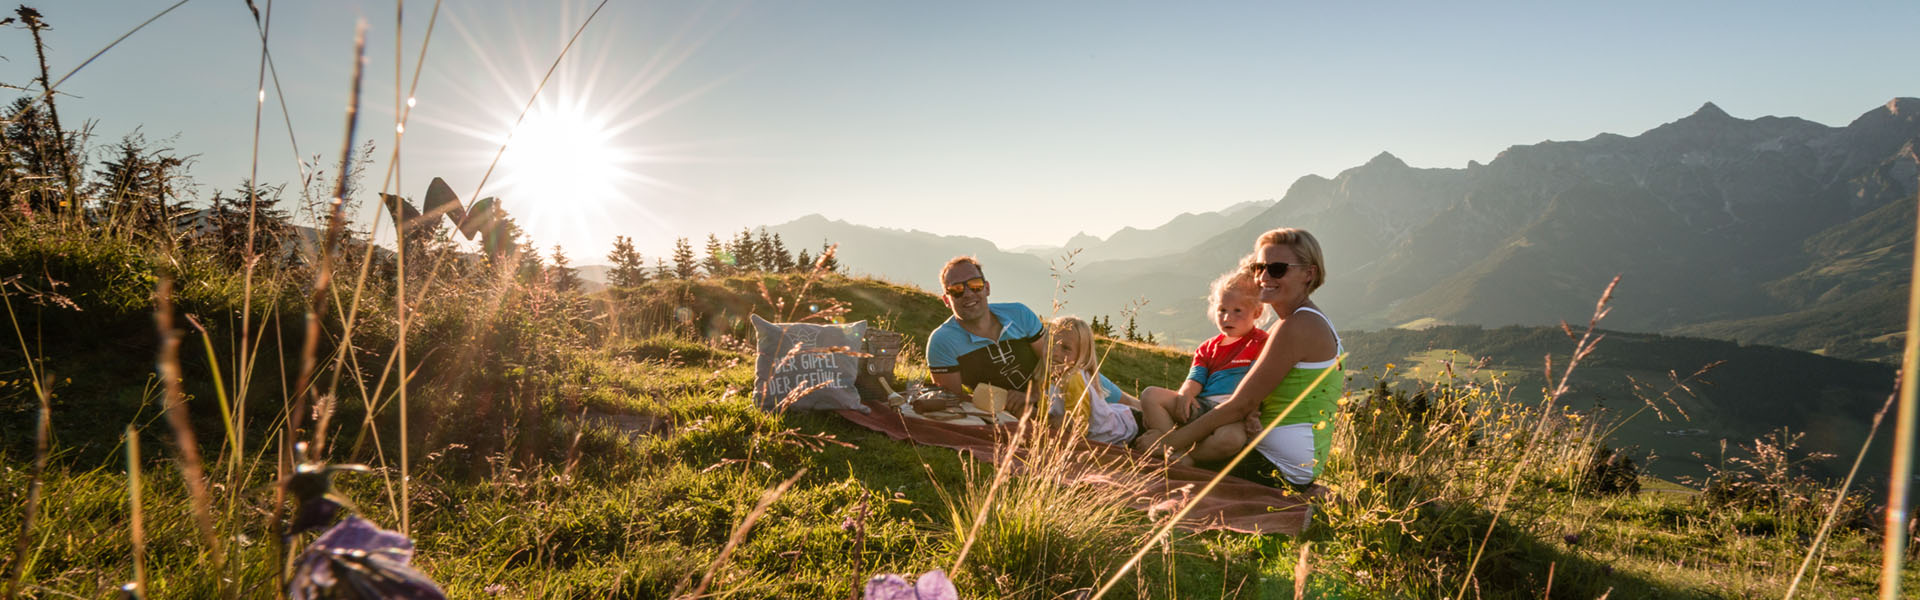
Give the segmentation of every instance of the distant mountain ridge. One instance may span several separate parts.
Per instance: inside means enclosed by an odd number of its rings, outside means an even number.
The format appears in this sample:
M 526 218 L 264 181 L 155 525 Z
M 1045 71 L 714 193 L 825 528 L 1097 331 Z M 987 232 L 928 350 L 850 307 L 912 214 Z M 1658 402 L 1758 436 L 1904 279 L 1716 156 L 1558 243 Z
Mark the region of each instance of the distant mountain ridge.
M 1460 169 L 1411 167 L 1387 152 L 1331 178 L 1309 175 L 1295 181 L 1277 203 L 1239 219 L 1199 216 L 1142 233 L 1171 234 L 1189 222 L 1237 223 L 1183 250 L 1135 258 L 1077 259 L 1064 313 L 1114 314 L 1141 298 L 1140 325 L 1184 344 L 1212 335 L 1201 300 L 1206 282 L 1248 252 L 1257 233 L 1280 226 L 1303 227 L 1322 240 L 1328 259 L 1328 282 L 1315 299 L 1344 328 L 1374 329 L 1416 323 L 1541 325 L 1582 320 L 1612 275 L 1623 275 L 1609 327 L 1632 331 L 1671 332 L 1781 345 L 1846 357 L 1881 359 L 1898 352 L 1915 195 L 1919 181 L 1920 100 L 1899 97 L 1838 128 L 1792 117 L 1735 118 L 1709 102 L 1687 116 L 1631 137 L 1606 132 L 1585 140 L 1511 146 L 1490 162 Z M 811 218 L 771 228 L 794 240 L 807 240 L 788 231 L 805 230 L 842 243 L 846 265 L 928 288 L 940 263 L 957 253 L 981 256 L 996 287 L 996 298 L 1048 304 L 1055 284 L 1045 260 L 1000 250 L 984 240 L 869 228 Z
M 1194 212 L 1182 213 L 1162 225 L 1149 229 L 1125 227 L 1104 239 L 1081 232 L 1072 237 L 1062 246 L 1029 246 L 1009 251 L 1036 255 L 1046 259 L 1077 249 L 1076 263 L 1085 264 L 1104 261 L 1144 258 L 1184 251 L 1210 239 L 1221 231 L 1239 225 L 1274 205 L 1275 200 L 1259 200 L 1238 203 L 1215 212 Z

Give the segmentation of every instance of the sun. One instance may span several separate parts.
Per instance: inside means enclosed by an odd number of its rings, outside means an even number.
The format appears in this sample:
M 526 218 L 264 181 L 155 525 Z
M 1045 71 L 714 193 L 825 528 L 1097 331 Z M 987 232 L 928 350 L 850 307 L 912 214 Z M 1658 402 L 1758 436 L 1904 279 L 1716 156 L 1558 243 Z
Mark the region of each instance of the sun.
M 500 160 L 498 177 L 505 196 L 522 206 L 537 205 L 545 212 L 562 212 L 550 209 L 564 208 L 576 214 L 597 212 L 622 199 L 622 186 L 631 176 L 629 169 L 631 158 L 616 138 L 618 128 L 581 106 L 536 106 L 512 131 Z

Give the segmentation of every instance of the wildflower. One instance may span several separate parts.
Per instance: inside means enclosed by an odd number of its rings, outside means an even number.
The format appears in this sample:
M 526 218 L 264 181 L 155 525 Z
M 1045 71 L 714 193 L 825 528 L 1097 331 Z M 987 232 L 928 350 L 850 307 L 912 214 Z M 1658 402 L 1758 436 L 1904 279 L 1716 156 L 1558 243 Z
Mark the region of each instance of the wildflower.
M 350 598 L 444 599 L 445 595 L 431 580 L 409 566 L 414 546 L 413 541 L 401 534 L 381 529 L 356 516 L 350 516 L 315 540 L 296 558 L 292 577 L 288 581 L 288 597 L 294 600 L 312 600 Z
M 921 575 L 916 583 L 910 585 L 899 575 L 891 574 L 877 575 L 868 581 L 863 598 L 867 600 L 958 600 L 958 591 L 942 570 L 936 569 Z

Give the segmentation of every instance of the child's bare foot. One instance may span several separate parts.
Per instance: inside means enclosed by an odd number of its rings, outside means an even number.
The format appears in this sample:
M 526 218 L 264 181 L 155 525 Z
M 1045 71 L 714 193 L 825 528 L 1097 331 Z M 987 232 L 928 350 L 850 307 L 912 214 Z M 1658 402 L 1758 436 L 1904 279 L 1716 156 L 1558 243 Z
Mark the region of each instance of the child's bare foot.
M 1136 439 L 1134 443 L 1134 448 L 1142 452 L 1153 453 L 1157 444 L 1162 437 L 1166 435 L 1168 431 L 1150 428 L 1142 431 Z

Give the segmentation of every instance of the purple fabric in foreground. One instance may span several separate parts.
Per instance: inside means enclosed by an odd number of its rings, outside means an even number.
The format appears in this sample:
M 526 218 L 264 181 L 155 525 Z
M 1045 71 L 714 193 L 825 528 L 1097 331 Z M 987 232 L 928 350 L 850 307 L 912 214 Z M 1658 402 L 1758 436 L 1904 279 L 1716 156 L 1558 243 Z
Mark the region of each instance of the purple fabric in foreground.
M 1297 534 L 1304 528 L 1308 515 L 1305 501 L 1281 491 L 1228 475 L 1186 515 L 1178 526 L 1191 531 L 1220 530 L 1260 534 L 1271 533 Z M 895 439 L 971 452 L 979 461 L 994 462 L 997 458 L 996 436 L 1009 435 L 1015 425 L 981 426 L 960 425 L 906 417 L 885 404 L 869 403 L 870 413 L 847 410 L 835 411 L 847 420 Z M 1157 515 L 1179 509 L 1182 502 L 1205 486 L 1216 472 L 1176 465 L 1166 470 L 1163 477 L 1133 504 L 1134 508 Z M 1104 456 L 1110 459 L 1095 461 L 1124 464 L 1141 460 L 1139 453 L 1128 449 L 1088 443 L 1095 457 Z M 1089 464 L 1087 476 L 1097 477 L 1105 464 Z

